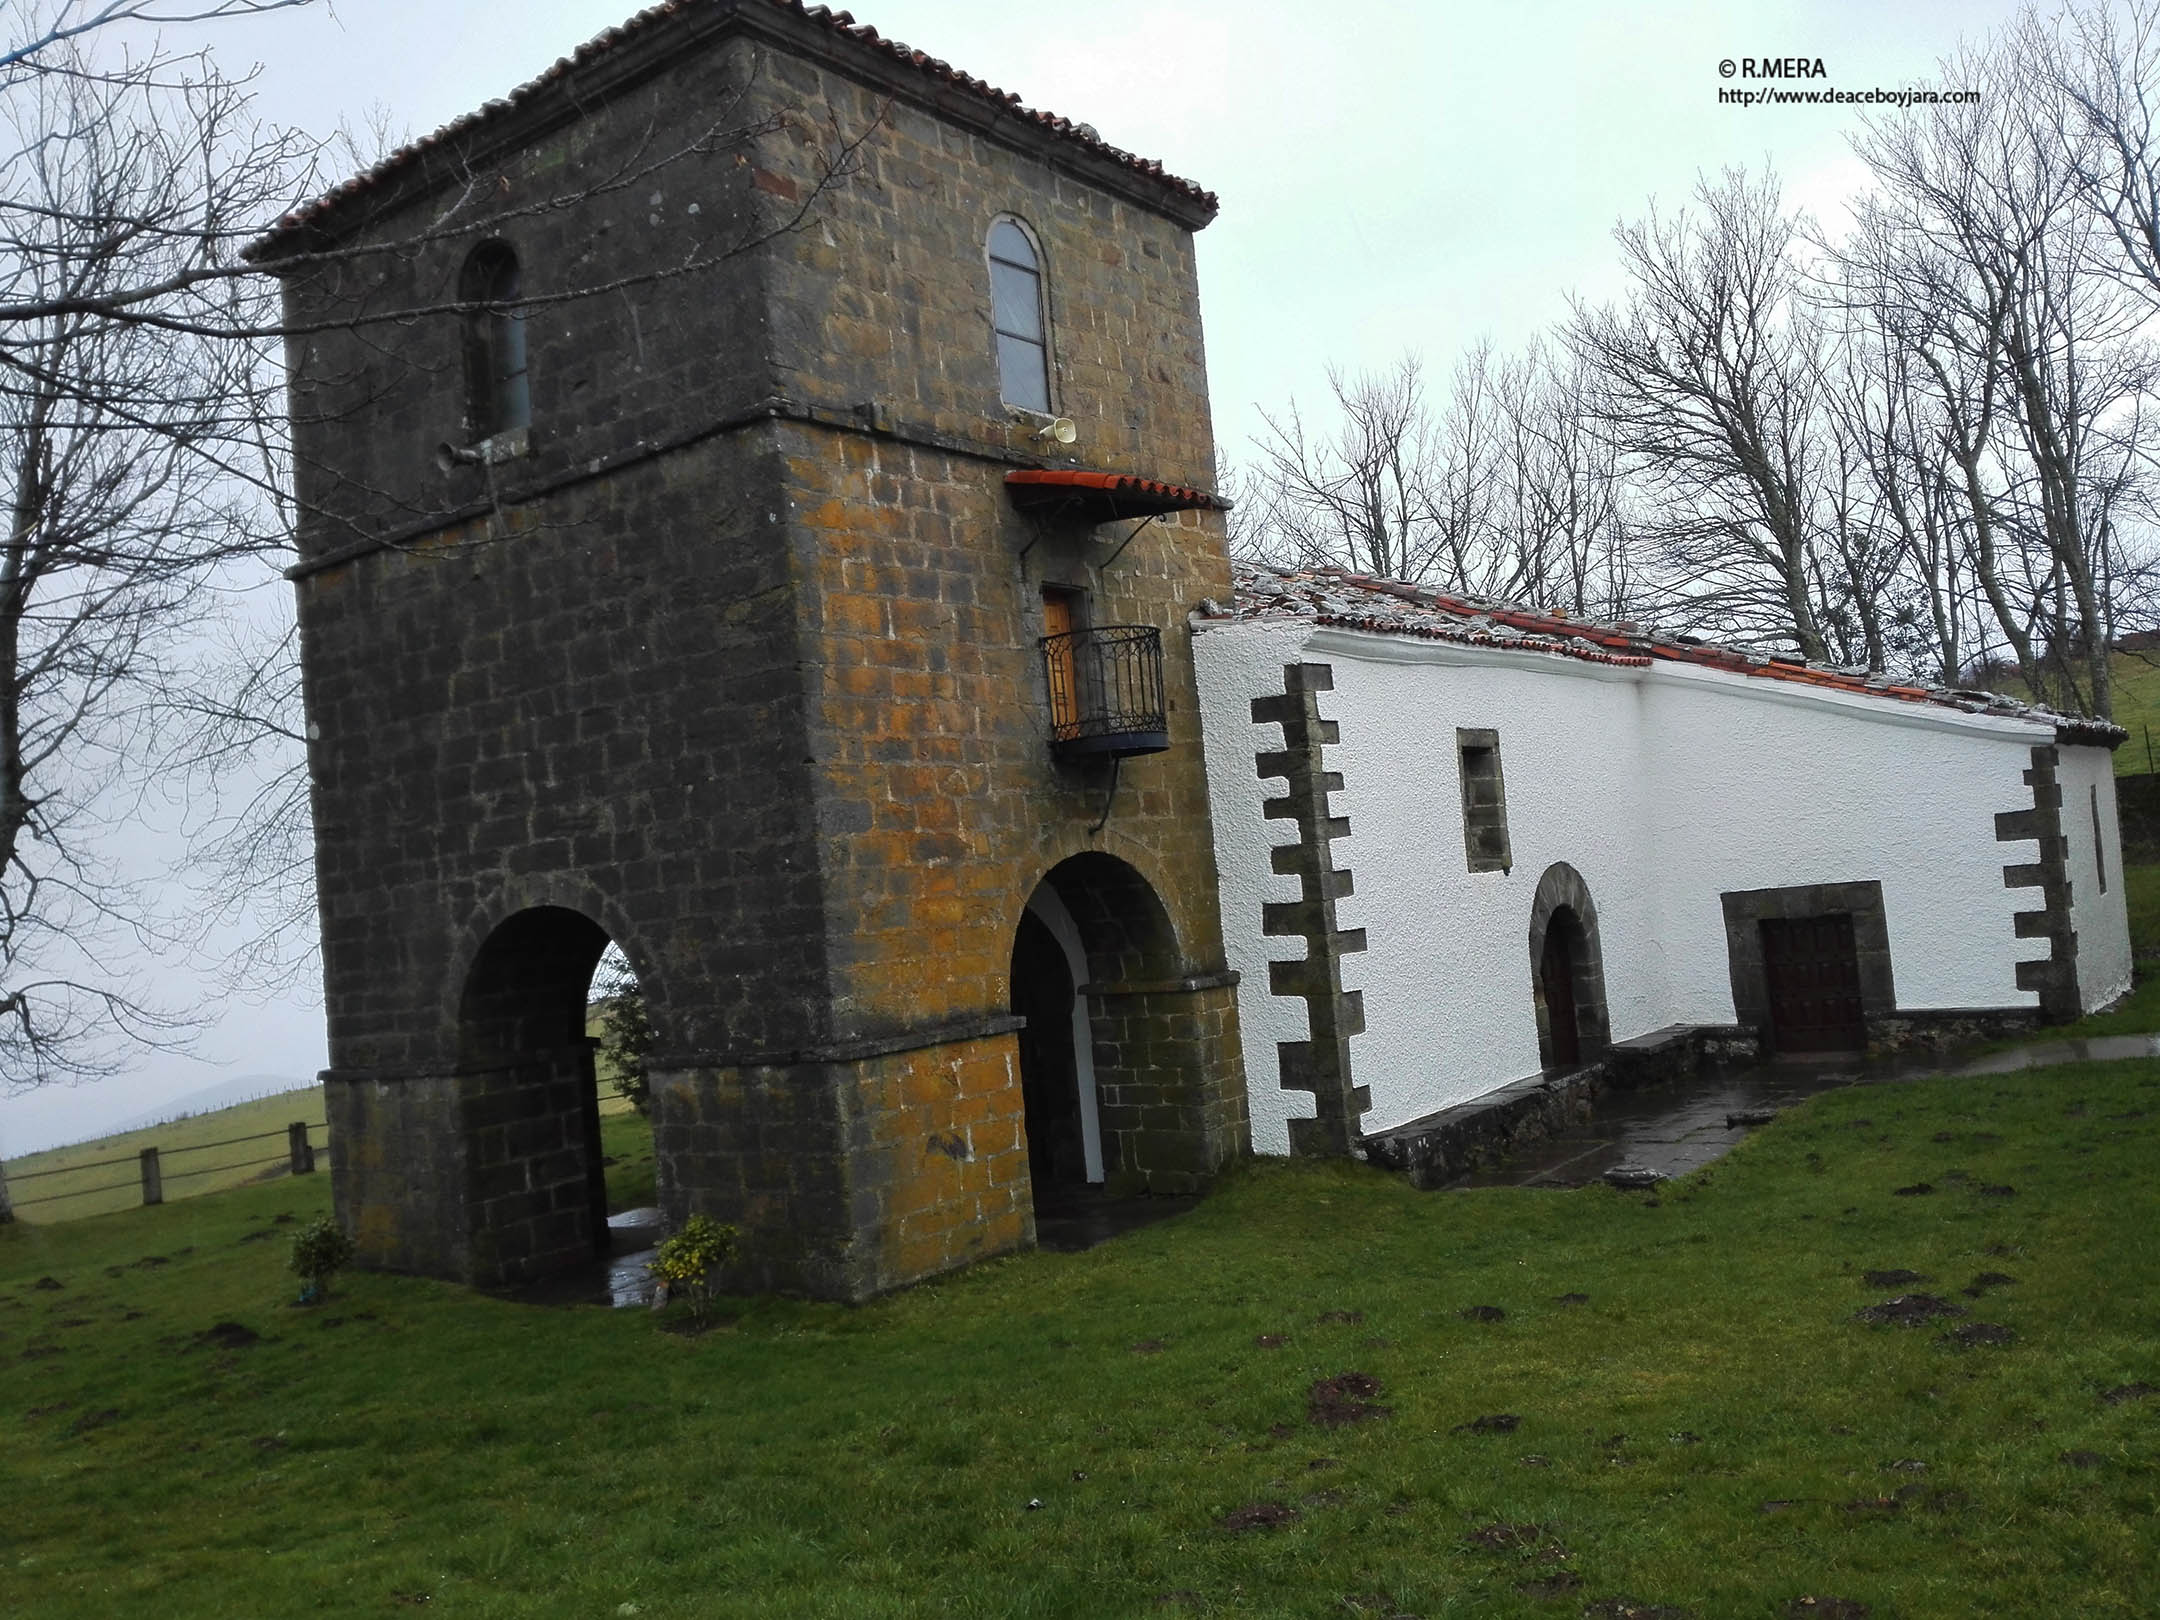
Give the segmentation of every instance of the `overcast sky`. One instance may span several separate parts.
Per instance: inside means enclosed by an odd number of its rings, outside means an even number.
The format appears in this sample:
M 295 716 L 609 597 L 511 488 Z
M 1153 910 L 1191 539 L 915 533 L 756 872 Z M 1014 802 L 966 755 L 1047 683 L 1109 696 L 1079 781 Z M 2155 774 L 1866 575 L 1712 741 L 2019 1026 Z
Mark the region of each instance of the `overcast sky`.
M 1832 220 L 1861 179 L 1845 143 L 1856 108 L 1719 105 L 1721 59 L 1784 56 L 1822 60 L 1827 77 L 1798 83 L 1852 90 L 1936 82 L 1939 59 L 2012 14 L 2004 0 L 1822 0 L 1818 3 L 1482 3 L 1230 4 L 1215 0 L 862 0 L 856 18 L 1048 110 L 1095 125 L 1103 136 L 1217 192 L 1222 214 L 1198 241 L 1216 432 L 1234 459 L 1259 429 L 1258 410 L 1323 396 L 1328 366 L 1376 370 L 1415 350 L 1437 374 L 1481 335 L 1510 348 L 1564 316 L 1570 295 L 1602 299 L 1619 287 L 1609 236 L 1617 219 L 1683 201 L 1701 172 L 1773 164 L 1793 197 Z M 203 29 L 229 73 L 259 62 L 258 99 L 268 117 L 321 134 L 381 117 L 416 137 L 500 94 L 629 13 L 621 0 L 342 0 L 342 4 Z M 165 1098 L 250 1072 L 307 1077 L 325 1061 L 319 1007 L 234 1007 L 188 1059 L 160 1057 L 122 1080 L 0 1102 L 0 1155 L 92 1134 Z

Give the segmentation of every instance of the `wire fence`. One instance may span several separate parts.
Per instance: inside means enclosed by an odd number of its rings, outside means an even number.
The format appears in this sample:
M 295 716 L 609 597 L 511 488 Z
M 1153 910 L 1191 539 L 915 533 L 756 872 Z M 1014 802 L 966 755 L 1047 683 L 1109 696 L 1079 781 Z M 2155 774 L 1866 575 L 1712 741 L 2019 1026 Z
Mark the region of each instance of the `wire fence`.
M 140 1188 L 142 1205 L 164 1203 L 168 1184 L 282 1165 L 294 1175 L 314 1172 L 318 1153 L 310 1134 L 327 1131 L 326 1121 L 295 1121 L 283 1128 L 172 1148 L 145 1147 L 138 1152 L 33 1171 L 7 1173 L 8 1201 L 14 1211 Z M 282 1137 L 285 1147 L 280 1153 L 245 1159 L 232 1159 L 175 1170 L 167 1167 L 171 1160 L 269 1140 Z M 59 1176 L 77 1177 L 122 1165 L 134 1166 L 134 1175 L 25 1197 L 14 1195 L 24 1184 Z M 203 1186 L 198 1192 L 219 1190 Z

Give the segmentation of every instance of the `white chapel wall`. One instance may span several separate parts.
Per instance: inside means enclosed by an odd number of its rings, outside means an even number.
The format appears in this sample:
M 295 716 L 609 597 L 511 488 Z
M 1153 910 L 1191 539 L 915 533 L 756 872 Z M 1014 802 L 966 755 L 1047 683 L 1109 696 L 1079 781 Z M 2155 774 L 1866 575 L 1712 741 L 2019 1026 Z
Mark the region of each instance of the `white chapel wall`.
M 2061 823 L 2067 842 L 2072 898 L 2072 923 L 2078 937 L 2078 975 L 2082 1003 L 2087 1012 L 2106 1005 L 2131 989 L 2132 949 L 2129 936 L 2112 753 L 2099 746 L 2066 745 L 2059 748 L 2058 781 L 2062 790 Z M 2095 808 L 2101 830 L 2099 844 L 2094 841 Z
M 2015 937 L 2013 915 L 2037 899 L 2003 887 L 2002 866 L 2034 858 L 2033 845 L 1996 842 L 1994 816 L 2031 805 L 2023 777 L 2033 745 L 2053 739 L 2049 727 L 1730 677 L 1668 664 L 1652 671 L 1649 773 L 1661 783 L 1665 813 L 1658 818 L 1656 862 L 1665 879 L 1663 929 L 1675 944 L 1670 1021 L 1728 1022 L 1735 1014 L 1719 896 L 1723 891 L 1871 881 L 1881 882 L 1898 1006 L 1914 1010 L 2035 1005 L 2036 996 L 2016 989 L 2016 961 L 2045 949 Z
M 1289 1117 L 1310 1112 L 1309 1098 L 1280 1091 L 1275 1042 L 1306 1038 L 1303 1003 L 1269 995 L 1267 963 L 1302 947 L 1259 933 L 1262 901 L 1296 898 L 1296 880 L 1271 875 L 1266 846 L 1293 840 L 1291 822 L 1264 820 L 1260 805 L 1282 787 L 1255 775 L 1253 753 L 1281 747 L 1280 728 L 1250 722 L 1250 699 L 1282 690 L 1285 663 L 1327 663 L 1334 677 L 1320 710 L 1342 728 L 1326 764 L 1345 778 L 1333 804 L 1352 829 L 1333 857 L 1355 875 L 1355 894 L 1337 903 L 1340 926 L 1367 929 L 1368 951 L 1344 958 L 1344 987 L 1363 991 L 1367 1031 L 1351 1043 L 1356 1081 L 1373 1089 L 1365 1130 L 1401 1124 L 1538 1071 L 1539 1061 L 1527 934 L 1540 874 L 1562 860 L 1582 874 L 1597 910 L 1612 1036 L 1619 1039 L 1678 1022 L 1729 1023 L 1734 1015 L 1721 892 L 1870 880 L 1882 883 L 1899 1006 L 1916 1009 L 2033 1006 L 2036 997 L 2015 987 L 2015 962 L 2037 945 L 2014 938 L 2012 916 L 2034 896 L 2003 888 L 2002 865 L 2034 858 L 2030 846 L 1995 841 L 1993 815 L 2031 802 L 2021 774 L 2049 729 L 2026 721 L 1890 707 L 1881 700 L 1797 690 L 1664 663 L 1645 669 L 1272 621 L 1207 627 L 1195 640 L 1229 964 L 1238 969 L 1255 1150 L 1287 1153 Z M 1514 866 L 1507 873 L 1466 870 L 1456 743 L 1457 727 L 1498 730 Z
M 1356 1080 L 1373 1088 L 1368 1131 L 1406 1122 L 1537 1071 L 1540 1065 L 1529 942 L 1530 912 L 1540 877 L 1556 861 L 1572 864 L 1588 887 L 1597 912 L 1613 1030 L 1632 1034 L 1653 1026 L 1666 995 L 1664 952 L 1654 935 L 1655 879 L 1647 856 L 1653 797 L 1639 765 L 1643 746 L 1641 693 L 1628 671 L 1585 662 L 1322 630 L 1307 655 L 1332 667 L 1341 740 L 1328 761 L 1346 783 L 1334 802 L 1352 829 L 1337 858 L 1355 874 L 1356 894 L 1343 908 L 1344 925 L 1366 927 L 1369 950 L 1344 961 L 1344 985 L 1363 990 L 1368 1033 L 1351 1046 Z M 1457 728 L 1497 730 L 1513 866 L 1505 873 L 1468 871 L 1457 750 Z

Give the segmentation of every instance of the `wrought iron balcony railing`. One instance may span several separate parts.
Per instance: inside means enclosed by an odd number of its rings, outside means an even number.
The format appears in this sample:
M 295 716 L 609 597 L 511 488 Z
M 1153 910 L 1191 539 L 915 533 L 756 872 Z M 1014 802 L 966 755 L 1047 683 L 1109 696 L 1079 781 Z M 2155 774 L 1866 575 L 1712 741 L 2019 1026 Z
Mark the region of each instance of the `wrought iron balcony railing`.
M 1041 638 L 1049 689 L 1052 751 L 1061 759 L 1135 755 L 1164 751 L 1170 746 L 1165 713 L 1160 630 L 1151 626 L 1109 624 Z

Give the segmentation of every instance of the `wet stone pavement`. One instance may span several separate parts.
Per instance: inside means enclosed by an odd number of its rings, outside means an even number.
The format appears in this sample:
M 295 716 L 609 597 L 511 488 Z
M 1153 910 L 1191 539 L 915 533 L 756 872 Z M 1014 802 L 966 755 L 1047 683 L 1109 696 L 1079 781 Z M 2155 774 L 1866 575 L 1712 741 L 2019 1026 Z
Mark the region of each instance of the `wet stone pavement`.
M 1684 1175 L 1730 1151 L 1755 1126 L 1811 1096 L 1842 1086 L 1891 1083 L 1939 1074 L 1968 1075 L 2000 1074 L 2056 1064 L 2160 1056 L 2160 1034 L 2042 1042 L 1964 1060 L 1934 1056 L 1896 1060 L 1783 1060 L 1629 1092 L 1606 1092 L 1589 1122 L 1524 1147 L 1505 1163 L 1448 1183 L 1449 1187 L 1573 1187 L 1600 1180 L 1631 1186 Z
M 522 1303 L 542 1305 L 609 1305 L 619 1308 L 650 1307 L 655 1283 L 647 1267 L 666 1231 L 660 1209 L 647 1207 L 622 1211 L 608 1217 L 610 1254 L 573 1270 L 561 1272 L 511 1292 L 511 1297 Z

